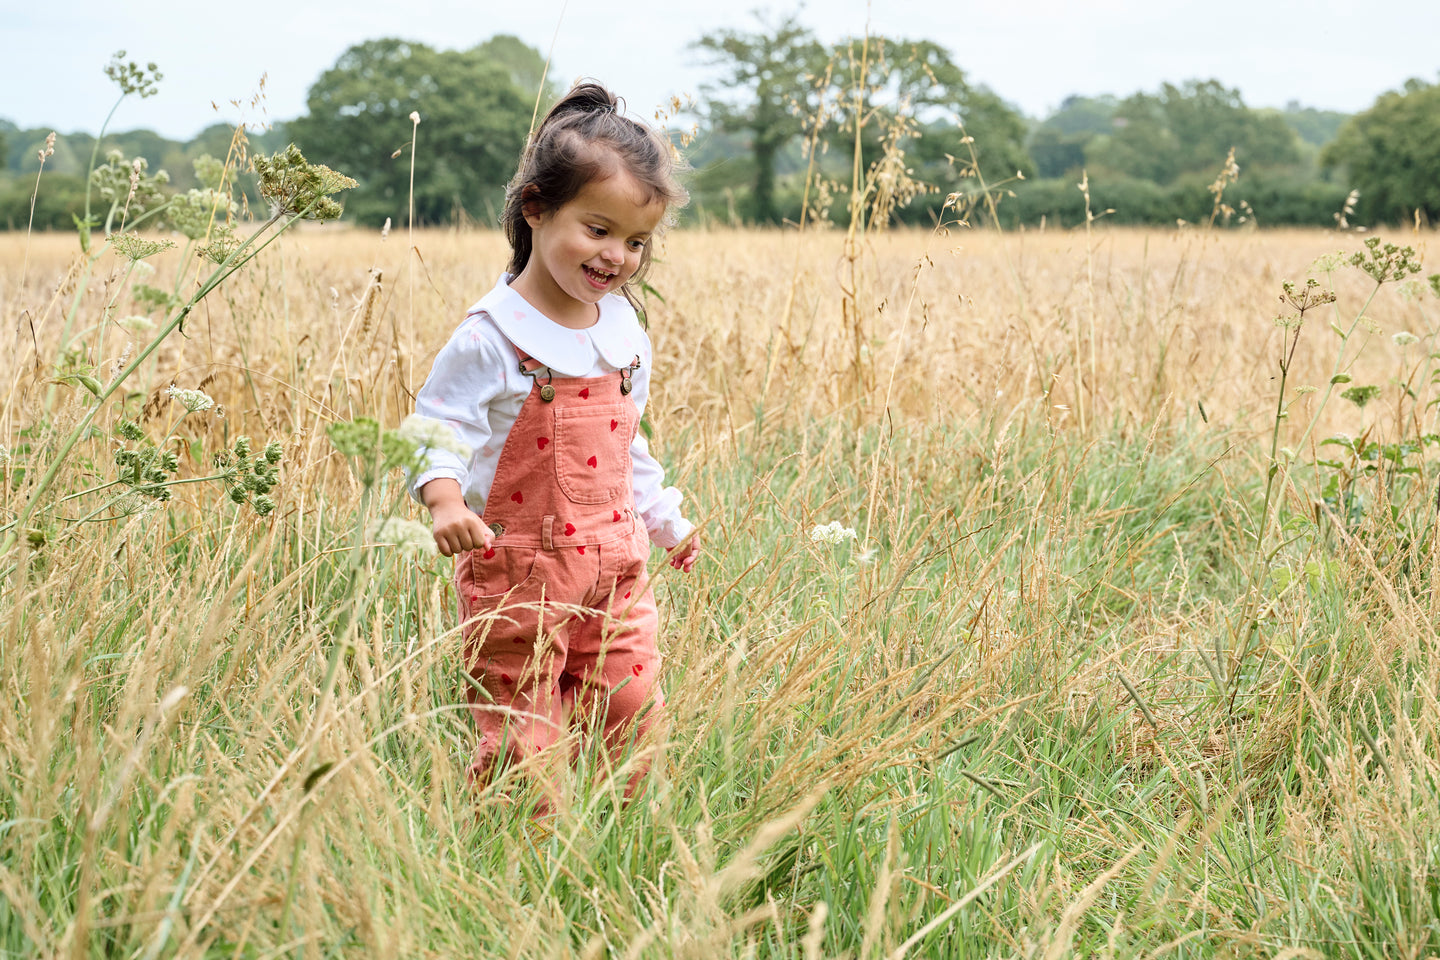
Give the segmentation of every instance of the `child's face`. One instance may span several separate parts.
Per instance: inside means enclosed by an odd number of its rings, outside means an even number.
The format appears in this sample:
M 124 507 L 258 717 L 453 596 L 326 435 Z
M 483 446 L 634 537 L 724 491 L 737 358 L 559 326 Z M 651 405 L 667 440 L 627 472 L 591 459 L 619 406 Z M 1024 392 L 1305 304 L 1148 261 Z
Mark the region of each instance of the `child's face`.
M 514 283 L 532 304 L 557 322 L 591 324 L 596 314 L 587 308 L 609 293 L 618 292 L 640 266 L 643 248 L 665 213 L 664 203 L 658 199 L 648 202 L 642 186 L 623 168 L 607 178 L 590 182 L 571 201 L 554 210 L 526 214 L 533 238 L 532 254 L 524 270 Z

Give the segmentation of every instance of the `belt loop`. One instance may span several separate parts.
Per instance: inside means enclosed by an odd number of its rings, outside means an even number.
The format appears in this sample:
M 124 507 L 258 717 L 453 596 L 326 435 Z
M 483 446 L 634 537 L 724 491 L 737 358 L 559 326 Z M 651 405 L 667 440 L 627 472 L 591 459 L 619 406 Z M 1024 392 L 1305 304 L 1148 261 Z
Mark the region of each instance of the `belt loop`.
M 545 550 L 553 550 L 552 532 L 554 516 L 544 516 L 542 523 L 542 545 Z

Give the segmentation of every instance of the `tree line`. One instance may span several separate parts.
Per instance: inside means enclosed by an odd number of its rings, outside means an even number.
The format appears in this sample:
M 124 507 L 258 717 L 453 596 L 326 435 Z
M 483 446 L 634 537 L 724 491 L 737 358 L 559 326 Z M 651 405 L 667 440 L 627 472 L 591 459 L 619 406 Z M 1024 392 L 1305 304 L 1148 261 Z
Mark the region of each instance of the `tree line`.
M 1001 223 L 1074 225 L 1095 214 L 1126 223 L 1195 222 L 1331 225 L 1348 202 L 1353 223 L 1440 219 L 1440 85 L 1414 79 L 1355 116 L 1301 107 L 1255 109 L 1217 80 L 1194 80 L 1120 98 L 1072 96 L 1041 121 L 1029 120 L 994 91 L 971 81 L 949 50 L 930 40 L 869 35 L 825 45 L 793 15 L 701 35 L 690 47 L 715 73 L 687 115 L 671 118 L 675 139 L 692 166 L 690 220 L 766 224 L 859 216 L 924 225 L 967 214 L 997 217 Z M 533 116 L 558 94 L 539 52 L 512 36 L 498 35 L 466 50 L 446 50 L 390 37 L 353 45 L 310 88 L 304 115 L 251 138 L 251 149 L 266 150 L 294 141 L 310 160 L 341 169 L 361 182 L 347 203 L 346 218 L 366 224 L 404 223 L 412 204 L 418 224 L 493 223 Z M 191 163 L 202 155 L 225 157 L 233 132 L 222 123 L 183 145 L 144 130 L 107 136 L 104 147 L 166 169 L 176 190 L 187 188 Z M 0 119 L 0 226 L 23 228 L 29 217 L 38 150 L 49 130 L 22 130 Z M 94 140 L 82 134 L 59 138 L 34 210 L 37 227 L 69 227 Z

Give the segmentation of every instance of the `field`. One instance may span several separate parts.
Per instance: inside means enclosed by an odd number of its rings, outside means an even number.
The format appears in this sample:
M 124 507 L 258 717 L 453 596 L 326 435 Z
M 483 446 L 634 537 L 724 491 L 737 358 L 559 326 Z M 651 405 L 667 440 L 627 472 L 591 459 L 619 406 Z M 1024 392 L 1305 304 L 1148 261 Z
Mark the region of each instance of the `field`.
M 0 949 L 6 957 L 691 957 L 1430 956 L 1440 952 L 1440 552 L 1435 535 L 1438 282 L 1393 277 L 1398 259 L 1356 234 L 1227 230 L 892 233 L 675 231 L 662 244 L 648 302 L 657 380 L 647 418 L 654 448 L 704 529 L 705 557 L 688 578 L 655 561 L 670 724 L 647 787 L 631 805 L 586 743 L 558 813 L 536 822 L 520 773 L 473 792 L 463 777 L 471 750 L 448 563 L 378 532 L 385 517 L 420 519 L 381 434 L 355 429 L 337 446 L 330 427 L 368 417 L 392 429 L 462 311 L 493 283 L 507 254 L 498 235 L 443 232 L 381 234 L 326 226 L 291 230 L 216 289 L 103 402 L 96 399 L 149 342 L 130 262 L 105 252 L 86 274 L 74 236 L 0 236 L 0 424 L 5 580 L 0 620 Z M 147 284 L 187 294 L 209 272 L 175 250 L 154 254 Z M 1434 233 L 1384 235 L 1424 257 Z M 857 535 L 832 545 L 811 532 L 835 520 Z

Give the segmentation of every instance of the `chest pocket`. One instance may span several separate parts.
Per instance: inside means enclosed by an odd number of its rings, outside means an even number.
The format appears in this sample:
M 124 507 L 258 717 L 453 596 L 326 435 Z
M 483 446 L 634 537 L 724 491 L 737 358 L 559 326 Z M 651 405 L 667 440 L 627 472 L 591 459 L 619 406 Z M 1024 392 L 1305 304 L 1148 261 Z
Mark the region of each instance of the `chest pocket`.
M 633 431 L 635 409 L 633 404 L 623 403 L 570 405 L 555 410 L 555 466 L 559 488 L 572 503 L 589 505 L 611 503 L 629 489 L 632 470 L 629 448 Z

